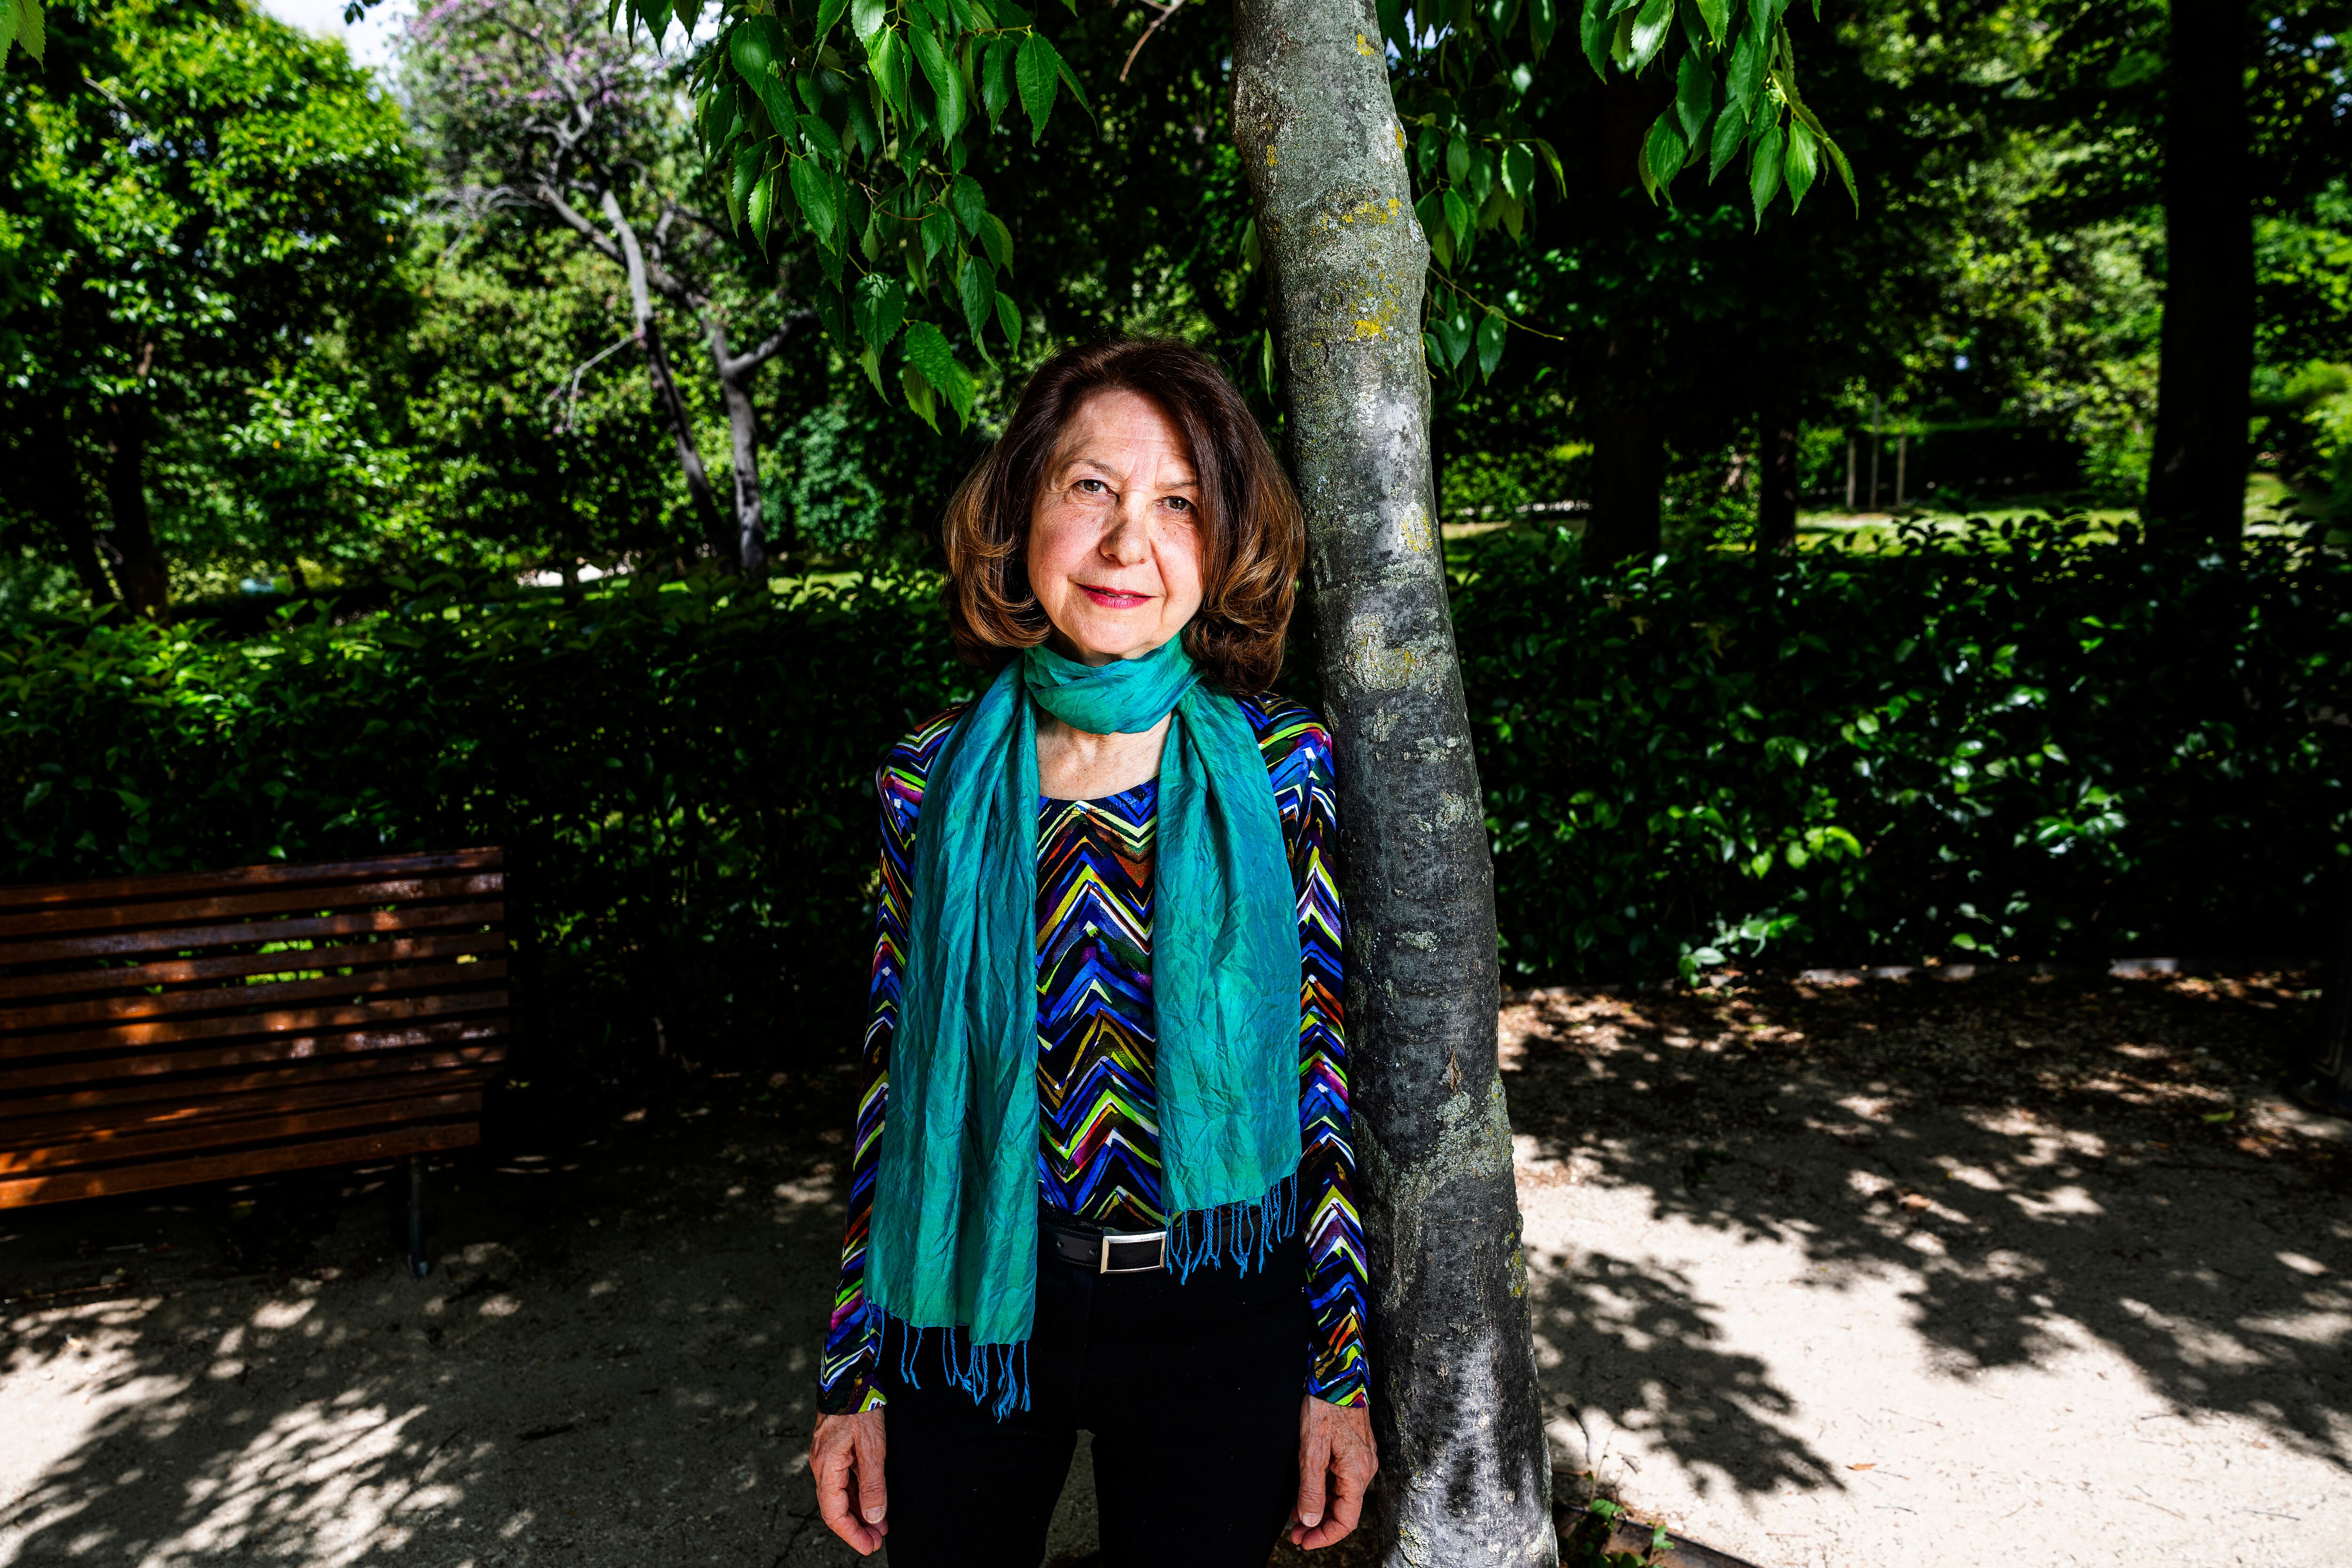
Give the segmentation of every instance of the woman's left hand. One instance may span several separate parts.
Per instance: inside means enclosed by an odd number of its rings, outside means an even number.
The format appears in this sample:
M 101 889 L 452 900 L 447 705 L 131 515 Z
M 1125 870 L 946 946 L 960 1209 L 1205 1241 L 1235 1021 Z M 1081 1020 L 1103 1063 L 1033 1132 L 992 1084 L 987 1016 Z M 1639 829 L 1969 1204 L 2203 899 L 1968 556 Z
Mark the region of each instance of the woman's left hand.
M 1365 1493 L 1379 1467 L 1367 1405 L 1344 1407 L 1308 1395 L 1301 1405 L 1299 1489 L 1287 1537 L 1292 1544 L 1309 1551 L 1334 1543 L 1349 1534 L 1358 1523 Z

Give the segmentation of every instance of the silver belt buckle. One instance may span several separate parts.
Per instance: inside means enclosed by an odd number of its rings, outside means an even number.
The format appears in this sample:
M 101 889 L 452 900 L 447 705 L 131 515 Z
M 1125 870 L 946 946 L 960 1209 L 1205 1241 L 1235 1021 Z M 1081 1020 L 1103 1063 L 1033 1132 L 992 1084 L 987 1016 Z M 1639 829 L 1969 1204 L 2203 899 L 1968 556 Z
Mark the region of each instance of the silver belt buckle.
M 1104 1275 L 1153 1271 L 1164 1268 L 1166 1261 L 1167 1230 L 1151 1233 L 1101 1234 L 1097 1272 Z M 1114 1242 L 1129 1245 L 1139 1243 L 1157 1242 L 1159 1247 L 1158 1256 L 1152 1262 L 1120 1268 L 1111 1267 L 1110 1249 Z

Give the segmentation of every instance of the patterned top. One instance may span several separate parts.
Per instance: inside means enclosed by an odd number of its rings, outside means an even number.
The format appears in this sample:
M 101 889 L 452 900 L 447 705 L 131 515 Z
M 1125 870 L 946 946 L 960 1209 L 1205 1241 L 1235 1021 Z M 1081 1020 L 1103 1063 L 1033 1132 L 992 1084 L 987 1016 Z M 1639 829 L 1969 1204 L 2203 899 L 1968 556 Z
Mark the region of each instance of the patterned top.
M 1171 1217 L 1160 1206 L 1150 946 L 1156 783 L 1097 800 L 1040 802 L 1038 889 L 1039 1180 L 1044 1210 L 1110 1230 L 1160 1229 Z M 1328 855 L 1336 826 L 1329 734 L 1307 709 L 1270 697 L 1238 700 L 1257 738 L 1276 792 L 1294 880 L 1300 939 L 1300 1196 L 1313 1330 L 1307 1392 L 1336 1404 L 1358 1405 L 1367 1399 L 1365 1247 L 1355 1205 L 1341 1003 L 1343 924 Z M 870 1376 L 878 1349 L 880 1316 L 864 1299 L 864 1267 L 900 989 L 914 836 L 927 773 L 961 709 L 930 719 L 894 747 L 877 779 L 881 800 L 882 855 L 865 1090 L 856 1117 L 848 1218 L 839 1284 L 821 1370 L 821 1409 L 830 1412 L 881 1407 L 885 1398 Z

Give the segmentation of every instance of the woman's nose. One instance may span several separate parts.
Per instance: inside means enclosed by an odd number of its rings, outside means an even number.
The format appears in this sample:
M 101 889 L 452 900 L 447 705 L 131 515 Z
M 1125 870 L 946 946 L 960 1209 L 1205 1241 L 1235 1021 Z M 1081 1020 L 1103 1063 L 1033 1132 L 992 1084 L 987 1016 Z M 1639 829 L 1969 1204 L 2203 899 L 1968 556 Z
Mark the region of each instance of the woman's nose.
M 1100 545 L 1101 553 L 1121 566 L 1139 564 L 1150 557 L 1149 524 L 1145 518 L 1124 497 Z

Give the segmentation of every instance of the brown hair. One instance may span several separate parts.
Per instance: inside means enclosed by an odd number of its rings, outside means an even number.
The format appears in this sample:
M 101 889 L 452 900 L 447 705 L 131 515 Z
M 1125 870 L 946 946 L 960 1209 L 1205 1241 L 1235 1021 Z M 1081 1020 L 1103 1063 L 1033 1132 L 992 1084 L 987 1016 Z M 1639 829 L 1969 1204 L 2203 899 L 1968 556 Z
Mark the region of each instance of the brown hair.
M 965 658 L 984 667 L 1045 639 L 1051 628 L 1026 577 L 1025 554 L 1034 507 L 1065 427 L 1088 396 L 1124 390 L 1152 401 L 1181 433 L 1198 482 L 1203 594 L 1202 605 L 1181 633 L 1184 647 L 1211 680 L 1234 694 L 1256 693 L 1270 685 L 1279 668 L 1304 544 L 1303 515 L 1288 481 L 1241 395 L 1212 360 L 1190 346 L 1161 340 L 1121 339 L 1063 349 L 1031 375 L 1004 433 L 951 497 L 944 517 L 943 540 L 950 577 L 947 598 L 951 631 Z

